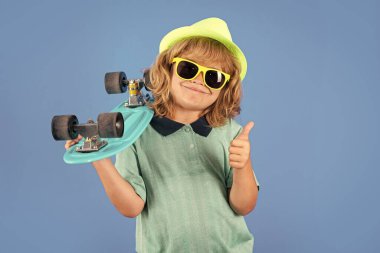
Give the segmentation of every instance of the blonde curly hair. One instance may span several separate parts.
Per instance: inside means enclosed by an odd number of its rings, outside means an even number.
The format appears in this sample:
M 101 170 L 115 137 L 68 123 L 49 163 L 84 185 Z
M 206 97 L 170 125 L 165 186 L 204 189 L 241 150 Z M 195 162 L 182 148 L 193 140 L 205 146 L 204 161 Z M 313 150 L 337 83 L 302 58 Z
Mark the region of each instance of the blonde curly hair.
M 154 110 L 156 116 L 162 116 L 173 117 L 175 108 L 173 96 L 170 94 L 171 74 L 171 65 L 173 57 L 187 57 L 192 59 L 200 64 L 204 64 L 206 62 L 210 63 L 210 58 L 215 63 L 219 63 L 223 71 L 231 75 L 229 82 L 223 87 L 216 101 L 202 112 L 201 116 L 205 116 L 208 122 L 211 127 L 217 127 L 226 124 L 227 120 L 240 114 L 241 109 L 240 104 L 242 94 L 240 74 L 241 70 L 239 62 L 225 46 L 219 42 L 213 39 L 205 37 L 192 37 L 180 41 L 157 56 L 155 63 L 151 66 L 149 76 L 151 85 L 149 87 L 154 97 L 154 102 L 147 105 Z

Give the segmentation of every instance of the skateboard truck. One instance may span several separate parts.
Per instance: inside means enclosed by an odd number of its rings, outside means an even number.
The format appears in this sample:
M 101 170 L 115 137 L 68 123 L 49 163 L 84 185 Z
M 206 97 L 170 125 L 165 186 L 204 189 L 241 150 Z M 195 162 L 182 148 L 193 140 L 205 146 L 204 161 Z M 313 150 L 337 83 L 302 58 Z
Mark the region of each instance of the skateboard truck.
M 124 72 L 110 72 L 105 74 L 105 88 L 108 94 L 114 94 L 123 93 L 128 90 L 129 96 L 128 101 L 125 102 L 123 106 L 133 108 L 135 107 L 144 106 L 148 100 L 152 100 L 148 93 L 144 97 L 141 91 L 143 87 L 149 91 L 148 85 L 150 84 L 149 73 L 149 69 L 144 70 L 144 71 L 144 77 L 141 79 L 132 79 L 128 80 Z
M 141 106 L 145 105 L 146 101 L 145 101 L 141 92 L 141 90 L 144 85 L 144 84 L 143 80 L 139 79 L 134 80 L 132 79 L 128 81 L 128 85 L 129 98 L 127 102 L 125 102 L 124 106 L 127 107 L 134 107 Z
M 87 124 L 79 125 L 77 125 L 77 130 L 78 132 L 82 132 L 85 137 L 85 139 L 82 145 L 75 148 L 75 151 L 85 153 L 96 151 L 100 150 L 102 148 L 108 144 L 107 140 L 102 140 L 98 134 L 97 135 L 97 130 L 98 126 L 92 119 L 88 119 Z M 86 135 L 90 135 L 91 136 L 86 136 Z
M 122 114 L 119 112 L 112 112 L 110 113 L 103 113 L 99 114 L 97 123 L 90 119 L 84 124 L 78 124 L 78 118 L 74 115 L 58 115 L 53 117 L 52 122 L 52 135 L 55 140 L 69 140 L 76 139 L 80 133 L 85 138 L 83 144 L 75 148 L 75 151 L 85 153 L 91 152 L 99 150 L 108 144 L 108 142 L 100 138 L 119 138 L 123 136 L 124 128 L 124 120 Z
M 96 136 L 88 137 L 87 136 L 83 144 L 75 149 L 78 152 L 86 153 L 89 152 L 97 151 L 99 150 L 108 144 L 109 143 L 105 140 L 101 140 L 99 136 L 97 134 Z

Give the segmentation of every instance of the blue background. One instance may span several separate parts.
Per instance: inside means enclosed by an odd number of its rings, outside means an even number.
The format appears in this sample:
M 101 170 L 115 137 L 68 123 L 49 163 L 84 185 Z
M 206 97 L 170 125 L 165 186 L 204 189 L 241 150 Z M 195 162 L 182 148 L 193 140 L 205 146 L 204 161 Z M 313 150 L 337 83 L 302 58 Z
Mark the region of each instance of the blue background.
M 241 47 L 248 60 L 248 72 L 243 84 L 244 94 L 241 115 L 236 119 L 243 125 L 252 119 L 256 124 L 251 134 L 253 166 L 261 186 L 256 209 L 244 218 L 255 238 L 255 252 L 377 252 L 380 246 L 379 161 L 379 105 L 380 56 L 379 1 L 309 0 L 225 1 L 143 1 L 0 1 L 0 113 L 1 117 L 0 224 L 0 252 L 135 252 L 135 220 L 122 217 L 108 200 L 95 170 L 89 165 L 68 165 L 63 162 L 64 142 L 54 142 L 50 130 L 51 117 L 57 114 L 76 114 L 81 123 L 111 109 L 126 98 L 125 94 L 108 96 L 104 90 L 103 81 L 105 72 L 123 70 L 132 78 L 139 78 L 143 68 L 151 65 L 156 57 L 160 40 L 168 32 L 177 27 L 191 24 L 206 17 L 217 16 L 227 21 L 235 42 Z

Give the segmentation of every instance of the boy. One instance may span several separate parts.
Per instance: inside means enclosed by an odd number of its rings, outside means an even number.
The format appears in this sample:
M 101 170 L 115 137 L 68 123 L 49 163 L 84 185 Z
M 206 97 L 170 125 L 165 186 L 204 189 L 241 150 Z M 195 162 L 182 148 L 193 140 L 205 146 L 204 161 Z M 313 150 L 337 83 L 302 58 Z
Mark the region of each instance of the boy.
M 128 217 L 136 217 L 136 252 L 252 252 L 254 239 L 247 227 L 243 216 L 252 211 L 255 207 L 258 193 L 258 184 L 251 165 L 249 135 L 253 122 L 248 123 L 243 129 L 232 118 L 240 113 L 241 81 L 245 77 L 247 65 L 243 53 L 232 41 L 227 25 L 223 20 L 216 18 L 208 18 L 192 25 L 173 30 L 162 39 L 160 46 L 160 53 L 150 71 L 151 89 L 155 99 L 150 106 L 156 114 L 145 131 L 134 144 L 118 154 L 114 166 L 109 158 L 93 162 L 108 196 L 119 212 Z M 80 140 L 66 142 L 66 148 Z

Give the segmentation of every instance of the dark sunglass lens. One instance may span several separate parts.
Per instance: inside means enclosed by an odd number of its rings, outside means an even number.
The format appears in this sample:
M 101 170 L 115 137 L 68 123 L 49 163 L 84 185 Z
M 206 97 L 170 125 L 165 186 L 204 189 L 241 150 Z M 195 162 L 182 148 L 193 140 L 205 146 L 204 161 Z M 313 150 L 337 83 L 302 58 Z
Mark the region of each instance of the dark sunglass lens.
M 212 88 L 218 89 L 219 88 L 224 84 L 225 80 L 225 76 L 221 72 L 212 70 L 210 70 L 206 72 L 205 80 L 206 80 L 207 85 L 211 87 Z
M 198 71 L 198 67 L 194 64 L 189 62 L 183 61 L 182 61 L 178 63 L 177 72 L 179 76 L 186 79 L 190 79 L 194 77 L 197 73 Z

